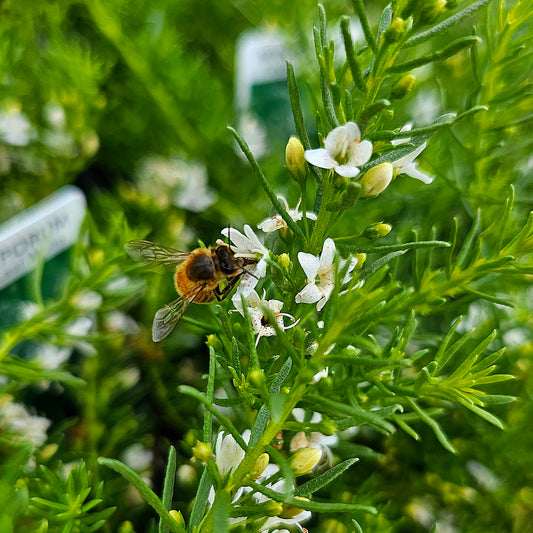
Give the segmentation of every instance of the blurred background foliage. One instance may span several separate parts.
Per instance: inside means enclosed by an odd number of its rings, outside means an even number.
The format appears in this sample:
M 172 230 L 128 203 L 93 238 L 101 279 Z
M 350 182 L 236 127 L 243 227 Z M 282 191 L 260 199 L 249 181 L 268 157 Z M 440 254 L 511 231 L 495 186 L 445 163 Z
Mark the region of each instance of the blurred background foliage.
M 237 123 L 234 98 L 235 42 L 244 29 L 277 28 L 284 35 L 308 109 L 308 129 L 313 132 L 318 88 L 311 29 L 318 15 L 315 2 L 259 1 L 61 1 L 4 0 L 0 5 L 0 223 L 67 183 L 80 186 L 88 199 L 87 237 L 73 249 L 68 284 L 53 297 L 64 307 L 49 323 L 35 321 L 32 331 L 20 332 L 20 340 L 71 349 L 57 374 L 33 381 L 12 379 L 2 384 L 3 405 L 26 404 L 26 417 L 50 419 L 47 446 L 33 450 L 9 440 L 9 430 L 0 429 L 1 506 L 12 518 L 0 523 L 19 531 L 48 531 L 61 531 L 61 524 L 45 513 L 61 503 L 60 482 L 79 491 L 91 485 L 99 516 L 86 519 L 93 524 L 106 517 L 108 506 L 117 506 L 103 531 L 148 531 L 151 513 L 125 481 L 96 466 L 97 456 L 117 457 L 132 465 L 160 492 L 168 444 L 177 444 L 179 466 L 175 508 L 187 508 L 195 492 L 200 468 L 188 462 L 198 429 L 196 402 L 176 392 L 183 382 L 203 389 L 207 358 L 196 319 L 207 323 L 213 308 L 191 309 L 189 324 L 162 346 L 151 343 L 148 331 L 155 310 L 174 298 L 169 276 L 144 275 L 123 256 L 123 242 L 142 237 L 183 249 L 214 242 L 223 226 L 255 225 L 268 215 L 270 205 L 225 127 Z M 382 128 L 395 129 L 410 121 L 421 127 L 442 114 L 484 104 L 490 108 L 431 138 L 421 166 L 438 177 L 430 187 L 409 179 L 394 180 L 384 202 L 362 202 L 337 230 L 339 235 L 356 233 L 378 219 L 397 227 L 383 242 L 431 237 L 448 240 L 450 220 L 456 216 L 463 237 L 480 207 L 485 228 L 500 209 L 513 183 L 517 207 L 512 220 L 521 222 L 532 205 L 531 112 L 531 1 L 509 2 L 501 14 L 494 2 L 421 48 L 439 50 L 454 38 L 473 32 L 483 40 L 475 49 L 415 70 L 416 85 L 383 119 Z M 497 327 L 501 331 L 500 344 L 508 347 L 501 369 L 518 377 L 502 391 L 522 398 L 513 404 L 493 407 L 508 427 L 503 432 L 461 409 L 442 422 L 460 455 L 445 453 L 429 431 L 416 443 L 401 432 L 389 439 L 365 430 L 350 445 L 335 451 L 342 458 L 355 454 L 362 459 L 353 474 L 335 484 L 336 498 L 379 506 L 380 516 L 366 518 L 366 531 L 527 531 L 533 527 L 532 393 L 532 290 L 514 278 L 501 282 L 500 291 L 514 295 L 514 309 L 472 298 L 468 305 L 431 316 L 431 332 L 445 333 L 456 312 L 466 314 L 466 328 L 478 327 L 480 338 Z M 281 131 L 267 140 L 272 152 L 260 160 L 274 187 L 295 205 L 297 187 L 286 179 L 283 148 L 292 131 Z M 340 35 L 338 17 L 354 13 L 349 3 L 336 0 L 324 3 L 333 33 Z M 352 524 L 323 516 L 310 530 L 338 532 L 351 531 Z M 370 25 L 375 26 L 385 1 L 368 2 Z M 76 317 L 90 320 L 84 333 L 65 331 Z M 422 9 L 414 24 L 425 29 L 429 15 Z M 67 465 L 86 462 L 71 471 L 72 480 L 59 474 Z M 412 48 L 402 52 L 402 62 L 421 55 Z M 88 303 L 88 290 L 101 298 L 93 309 Z M 410 269 L 405 265 L 396 275 L 409 279 Z M 197 196 L 186 189 L 194 177 Z M 87 382 L 85 387 L 67 376 L 78 376 Z M 446 10 L 467 4 L 453 1 Z

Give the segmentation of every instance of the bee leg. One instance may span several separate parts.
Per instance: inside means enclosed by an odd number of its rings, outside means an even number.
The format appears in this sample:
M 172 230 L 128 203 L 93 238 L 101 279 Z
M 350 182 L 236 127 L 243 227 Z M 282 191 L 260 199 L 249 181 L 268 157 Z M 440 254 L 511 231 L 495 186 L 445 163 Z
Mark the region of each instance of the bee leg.
M 230 293 L 233 289 L 238 281 L 240 277 L 241 276 L 235 276 L 229 280 L 227 285 L 221 291 L 218 285 L 214 290 L 214 293 L 217 299 L 217 301 L 221 301 L 225 299 Z

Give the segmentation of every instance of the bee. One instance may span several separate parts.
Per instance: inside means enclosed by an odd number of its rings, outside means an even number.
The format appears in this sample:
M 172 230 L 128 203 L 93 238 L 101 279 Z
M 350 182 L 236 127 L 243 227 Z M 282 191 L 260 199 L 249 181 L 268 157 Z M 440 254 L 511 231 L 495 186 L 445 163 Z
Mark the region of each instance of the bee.
M 231 247 L 218 239 L 216 246 L 208 248 L 198 248 L 190 252 L 179 251 L 153 242 L 139 239 L 130 241 L 125 244 L 125 250 L 132 259 L 149 267 L 164 265 L 175 265 L 174 284 L 179 297 L 156 312 L 152 328 L 152 338 L 154 342 L 159 342 L 168 336 L 179 323 L 191 303 L 201 303 L 206 304 L 215 300 L 222 301 L 229 295 L 243 274 L 247 272 L 246 265 L 257 264 L 256 260 L 236 256 Z M 226 281 L 225 287 L 220 286 Z

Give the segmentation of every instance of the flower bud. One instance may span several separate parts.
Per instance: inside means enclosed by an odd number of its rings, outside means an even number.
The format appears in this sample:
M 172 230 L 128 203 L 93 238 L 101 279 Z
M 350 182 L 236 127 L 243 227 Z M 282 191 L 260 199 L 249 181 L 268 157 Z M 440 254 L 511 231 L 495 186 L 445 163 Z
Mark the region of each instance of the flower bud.
M 411 74 L 406 74 L 393 84 L 390 97 L 392 99 L 400 99 L 407 95 L 412 89 L 416 82 L 416 78 Z
M 370 240 L 374 240 L 378 238 L 386 236 L 391 231 L 392 227 L 390 224 L 382 223 L 384 222 L 375 223 L 370 225 L 363 231 L 363 235 L 366 239 Z
M 291 263 L 289 255 L 287 253 L 283 253 L 279 255 L 278 260 L 278 264 L 281 268 L 286 269 L 290 268 Z
M 286 166 L 297 182 L 304 182 L 306 174 L 305 151 L 301 142 L 298 138 L 293 136 L 289 140 L 286 146 Z
M 373 197 L 378 195 L 386 189 L 392 180 L 393 174 L 393 167 L 391 163 L 385 162 L 372 167 L 363 177 L 360 182 L 363 188 L 361 195 L 361 197 Z
M 312 448 L 304 448 L 299 450 L 289 458 L 289 464 L 291 468 L 296 476 L 304 475 L 310 473 L 320 460 L 322 456 L 322 452 L 320 449 Z
M 265 382 L 266 382 L 266 378 L 263 371 L 258 369 L 253 369 L 250 373 L 248 377 L 249 381 L 255 386 L 258 387 L 264 386 Z
M 172 510 L 170 510 L 169 513 L 170 515 L 174 520 L 176 522 L 180 525 L 184 526 L 185 524 L 184 518 L 183 517 L 180 511 Z
M 222 347 L 221 343 L 217 336 L 213 334 L 209 334 L 211 335 L 208 335 L 206 345 L 211 346 L 216 349 Z
M 366 260 L 366 254 L 364 253 L 356 253 L 358 254 L 354 254 L 354 258 L 358 259 L 357 260 L 356 268 L 360 269 L 363 265 Z
M 446 8 L 447 0 L 425 0 L 422 4 L 420 11 L 420 23 L 427 25 L 432 24 Z
M 268 465 L 270 458 L 269 454 L 265 452 L 260 455 L 256 461 L 253 468 L 251 472 L 250 472 L 252 480 L 256 480 L 264 471 Z
M 384 37 L 387 42 L 391 43 L 399 41 L 404 32 L 405 28 L 405 22 L 402 18 L 396 17 L 391 23 L 385 32 Z
M 279 514 L 280 518 L 288 519 L 292 519 L 293 518 L 301 513 L 302 513 L 303 509 L 292 506 L 287 505 L 283 505 L 283 509 L 282 513 Z M 295 496 L 295 499 L 298 499 L 304 502 L 308 502 L 311 501 L 307 498 L 298 496 Z
M 262 504 L 262 510 L 265 516 L 279 516 L 283 511 L 283 504 L 274 500 L 270 500 Z
M 207 463 L 209 459 L 213 457 L 213 453 L 210 444 L 199 441 L 197 441 L 195 446 L 192 448 L 193 456 L 199 460 L 203 463 Z

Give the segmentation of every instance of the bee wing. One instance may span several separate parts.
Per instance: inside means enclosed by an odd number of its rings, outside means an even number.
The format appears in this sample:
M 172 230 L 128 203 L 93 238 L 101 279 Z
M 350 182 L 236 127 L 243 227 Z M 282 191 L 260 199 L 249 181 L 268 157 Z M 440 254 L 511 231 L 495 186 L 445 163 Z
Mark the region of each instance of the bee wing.
M 132 259 L 146 266 L 151 267 L 169 264 L 175 264 L 183 261 L 189 256 L 189 252 L 185 252 L 166 247 L 162 245 L 145 240 L 137 239 L 128 242 L 124 246 L 125 250 Z
M 203 288 L 203 285 L 197 287 L 168 304 L 157 311 L 154 317 L 152 328 L 152 341 L 159 342 L 168 336 L 178 324 L 184 315 L 190 303 L 192 303 Z

